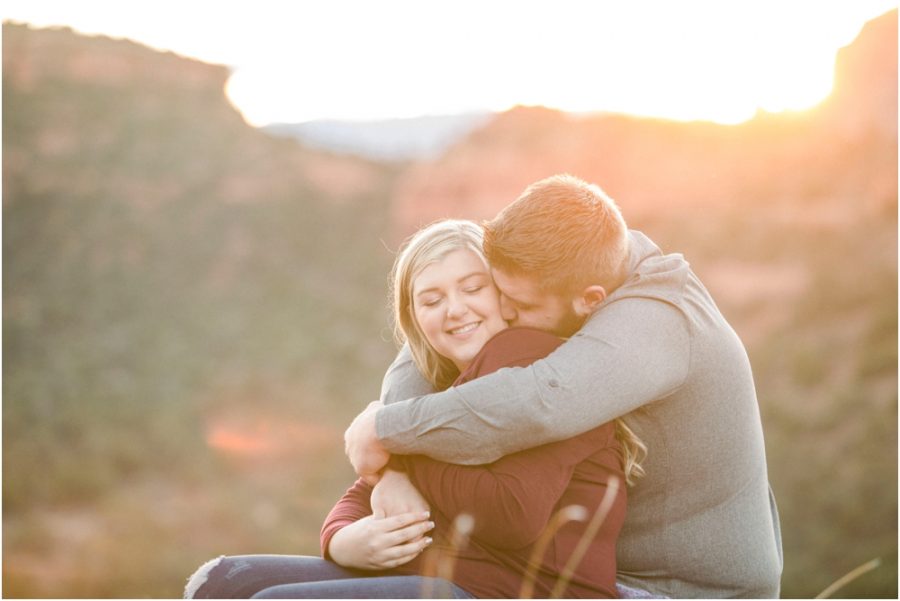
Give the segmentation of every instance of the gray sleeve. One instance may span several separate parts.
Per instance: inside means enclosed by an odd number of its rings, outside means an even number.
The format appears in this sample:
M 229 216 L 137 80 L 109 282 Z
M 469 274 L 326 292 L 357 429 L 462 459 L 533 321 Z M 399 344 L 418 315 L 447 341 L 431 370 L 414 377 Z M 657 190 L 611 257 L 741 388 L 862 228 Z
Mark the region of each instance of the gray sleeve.
M 434 389 L 431 385 L 422 375 L 414 363 L 408 344 L 404 344 L 397 356 L 388 369 L 384 377 L 381 388 L 380 399 L 385 405 L 433 393 Z
M 513 452 L 577 435 L 670 394 L 683 384 L 687 376 L 691 353 L 689 327 L 684 314 L 673 305 L 653 299 L 629 298 L 606 305 L 588 321 L 579 332 L 546 358 L 524 368 L 505 368 L 446 391 L 392 403 L 377 412 L 376 425 L 378 436 L 389 451 L 402 454 L 424 454 L 443 461 L 465 464 L 487 463 Z

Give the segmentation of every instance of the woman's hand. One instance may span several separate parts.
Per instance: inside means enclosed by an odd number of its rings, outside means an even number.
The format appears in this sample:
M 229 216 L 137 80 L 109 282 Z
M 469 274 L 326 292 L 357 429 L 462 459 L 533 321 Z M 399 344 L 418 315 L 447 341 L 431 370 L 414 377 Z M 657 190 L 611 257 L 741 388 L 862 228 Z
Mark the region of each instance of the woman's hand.
M 428 514 L 417 512 L 388 517 L 382 517 L 375 515 L 368 516 L 340 529 L 331 539 L 328 549 L 329 554 L 336 563 L 345 567 L 376 570 L 396 567 L 412 560 L 431 543 L 431 539 L 423 535 L 433 528 L 434 524 L 428 520 Z

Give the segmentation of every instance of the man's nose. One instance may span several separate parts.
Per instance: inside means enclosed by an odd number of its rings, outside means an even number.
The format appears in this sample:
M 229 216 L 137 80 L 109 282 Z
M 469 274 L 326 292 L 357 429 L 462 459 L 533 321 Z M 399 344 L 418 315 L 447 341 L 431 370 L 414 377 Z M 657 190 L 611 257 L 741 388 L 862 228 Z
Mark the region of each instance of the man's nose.
M 512 304 L 506 296 L 501 294 L 500 297 L 500 303 L 501 315 L 504 320 L 511 323 L 515 321 L 517 317 L 517 312 Z

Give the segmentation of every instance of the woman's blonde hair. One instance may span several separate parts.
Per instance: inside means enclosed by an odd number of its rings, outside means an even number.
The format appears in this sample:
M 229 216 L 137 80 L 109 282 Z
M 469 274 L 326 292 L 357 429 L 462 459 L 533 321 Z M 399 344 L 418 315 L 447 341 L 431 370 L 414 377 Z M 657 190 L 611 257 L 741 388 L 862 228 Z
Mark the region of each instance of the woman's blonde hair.
M 399 344 L 408 343 L 416 366 L 429 382 L 439 391 L 448 388 L 460 373 L 452 361 L 438 353 L 427 340 L 415 317 L 413 305 L 413 282 L 425 267 L 441 260 L 452 252 L 463 249 L 473 251 L 488 267 L 483 251 L 483 228 L 470 220 L 446 219 L 431 224 L 421 229 L 405 241 L 395 261 L 390 278 L 390 291 L 393 319 L 394 339 Z
M 392 309 L 394 339 L 398 345 L 408 343 L 414 362 L 421 373 L 436 390 L 443 390 L 449 387 L 459 375 L 459 370 L 452 361 L 438 353 L 428 341 L 416 320 L 413 305 L 413 282 L 425 267 L 441 260 L 449 254 L 458 250 L 471 250 L 488 266 L 483 249 L 484 231 L 480 225 L 469 220 L 445 219 L 431 224 L 421 229 L 406 240 L 398 254 L 391 272 L 389 289 Z M 627 485 L 633 485 L 635 479 L 645 475 L 640 463 L 648 449 L 636 434 L 620 418 L 615 420 L 615 433 L 622 447 L 623 457 L 623 469 Z
M 636 480 L 644 476 L 646 472 L 640 464 L 647 455 L 647 447 L 643 442 L 626 424 L 622 418 L 618 418 L 614 420 L 616 438 L 618 439 L 622 448 L 623 458 L 623 469 L 624 475 L 627 485 L 633 486 Z

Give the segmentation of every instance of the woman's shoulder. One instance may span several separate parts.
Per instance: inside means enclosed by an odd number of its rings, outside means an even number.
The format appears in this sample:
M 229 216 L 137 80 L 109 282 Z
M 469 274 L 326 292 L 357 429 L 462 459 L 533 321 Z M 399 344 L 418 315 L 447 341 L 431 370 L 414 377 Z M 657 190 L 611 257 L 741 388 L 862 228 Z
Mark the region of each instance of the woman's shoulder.
M 520 326 L 513 326 L 500 331 L 491 338 L 482 349 L 482 353 L 502 352 L 511 359 L 519 358 L 535 360 L 544 357 L 563 343 L 563 339 L 550 332 L 532 327 Z
M 496 334 L 489 340 L 488 344 L 498 341 L 503 341 L 507 342 L 512 341 L 523 341 L 538 344 L 542 343 L 551 346 L 557 346 L 566 340 L 548 331 L 528 326 L 510 326 L 501 331 Z
M 524 367 L 547 356 L 561 344 L 563 340 L 551 333 L 536 328 L 520 326 L 516 326 L 502 330 L 493 336 L 482 348 L 473 360 L 469 367 L 455 383 L 458 384 L 492 372 L 504 367 Z

